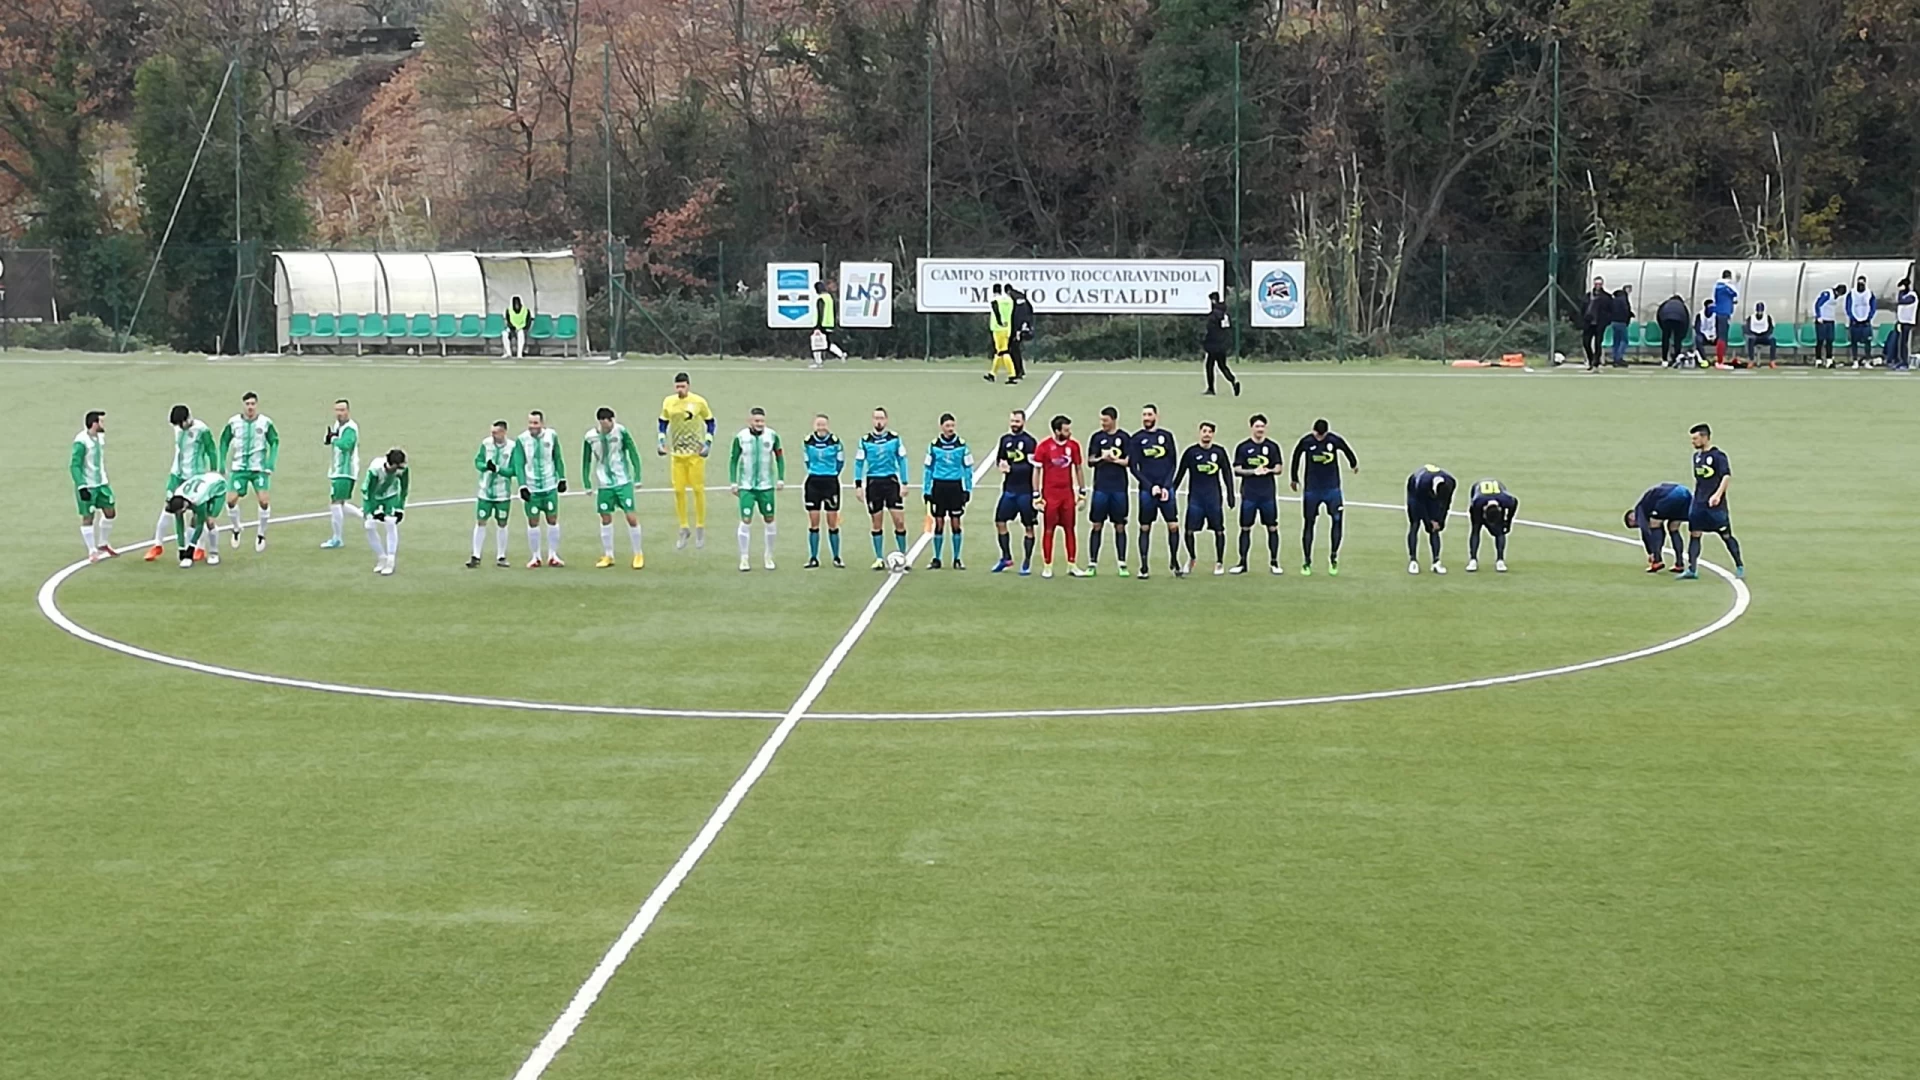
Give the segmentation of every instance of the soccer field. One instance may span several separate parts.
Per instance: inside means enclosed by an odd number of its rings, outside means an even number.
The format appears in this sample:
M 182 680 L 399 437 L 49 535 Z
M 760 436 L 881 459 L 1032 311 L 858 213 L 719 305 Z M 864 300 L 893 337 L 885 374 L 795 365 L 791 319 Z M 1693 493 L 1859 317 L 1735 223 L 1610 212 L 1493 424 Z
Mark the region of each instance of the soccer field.
M 62 358 L 0 354 L 0 386 L 22 424 L 0 623 L 8 643 L 0 763 L 0 1075 L 8 1080 L 611 1077 L 1911 1077 L 1920 1074 L 1920 678 L 1913 663 L 1916 386 L 1886 374 L 1459 372 L 1407 365 L 1249 367 L 1242 398 L 1202 398 L 1197 364 L 1045 366 L 1020 387 L 984 384 L 976 364 L 696 361 L 687 368 L 720 419 L 708 484 L 726 484 L 725 441 L 759 405 L 788 447 L 776 570 L 738 571 L 732 495 L 711 490 L 706 549 L 677 551 L 665 460 L 652 455 L 654 420 L 678 364 Z M 848 494 L 847 569 L 807 570 L 799 442 L 820 411 L 850 445 L 884 404 L 911 455 L 910 531 L 920 536 L 920 458 L 944 410 L 985 461 L 1013 409 L 1039 396 L 1033 428 L 1064 412 L 1083 441 L 1110 403 L 1130 430 L 1148 401 L 1184 445 L 1210 419 L 1230 449 L 1259 410 L 1284 448 L 1321 415 L 1356 449 L 1340 576 L 1299 577 L 1298 503 L 1282 503 L 1283 575 L 1211 576 L 1171 577 L 1156 529 L 1152 580 L 1087 579 L 993 576 L 992 473 L 966 515 L 967 572 L 873 573 L 865 518 Z M 270 545 L 187 570 L 129 555 L 73 572 L 50 595 L 63 619 L 137 656 L 66 633 L 40 608 L 43 585 L 82 555 L 66 462 L 85 409 L 106 408 L 119 547 L 135 550 L 160 512 L 175 401 L 217 429 L 252 390 L 282 433 Z M 596 569 L 597 524 L 587 498 L 562 499 L 565 569 L 529 571 L 516 508 L 509 569 L 467 569 L 476 446 L 490 421 L 544 409 L 576 478 L 581 437 L 604 404 L 641 440 L 646 569 Z M 1652 576 L 1620 516 L 1654 482 L 1690 481 L 1687 427 L 1705 420 L 1733 461 L 1732 523 L 1745 548 L 1749 608 L 1729 578 Z M 1465 574 L 1466 521 L 1446 530 L 1448 577 L 1406 574 L 1404 483 L 1423 462 L 1506 481 L 1522 503 L 1506 574 Z M 357 519 L 327 552 L 325 426 L 334 398 L 352 398 L 366 460 L 393 444 L 409 453 L 413 499 L 394 576 L 376 577 Z M 576 1026 L 556 1022 L 651 897 L 663 906 Z

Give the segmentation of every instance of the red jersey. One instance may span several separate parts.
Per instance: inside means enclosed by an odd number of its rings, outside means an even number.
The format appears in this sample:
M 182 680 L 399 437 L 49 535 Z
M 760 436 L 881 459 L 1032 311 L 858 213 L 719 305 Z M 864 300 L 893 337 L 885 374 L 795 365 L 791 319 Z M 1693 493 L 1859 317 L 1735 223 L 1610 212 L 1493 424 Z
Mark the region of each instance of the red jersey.
M 1085 463 L 1080 443 L 1071 439 L 1063 442 L 1050 435 L 1039 443 L 1034 455 L 1034 463 L 1042 469 L 1041 489 L 1043 494 L 1073 495 L 1075 488 L 1073 478 L 1073 467 Z

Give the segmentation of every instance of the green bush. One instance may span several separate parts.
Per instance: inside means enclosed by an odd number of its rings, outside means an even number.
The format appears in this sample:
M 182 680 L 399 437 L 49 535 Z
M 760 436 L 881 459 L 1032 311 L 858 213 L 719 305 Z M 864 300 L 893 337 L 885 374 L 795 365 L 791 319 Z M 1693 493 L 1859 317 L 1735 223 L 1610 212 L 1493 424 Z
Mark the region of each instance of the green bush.
M 20 323 L 9 326 L 6 331 L 9 347 L 41 350 L 68 350 L 88 352 L 116 352 L 116 334 L 98 318 L 88 315 L 79 315 L 59 323 Z M 135 337 L 128 342 L 129 351 L 145 351 L 152 347 L 143 339 Z

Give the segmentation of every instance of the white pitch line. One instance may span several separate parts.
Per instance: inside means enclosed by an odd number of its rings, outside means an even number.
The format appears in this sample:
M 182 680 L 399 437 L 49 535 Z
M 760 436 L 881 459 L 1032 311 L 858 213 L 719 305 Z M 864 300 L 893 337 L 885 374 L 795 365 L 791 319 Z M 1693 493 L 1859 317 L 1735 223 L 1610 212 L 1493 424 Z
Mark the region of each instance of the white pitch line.
M 596 966 L 514 1076 L 514 1080 L 538 1080 L 575 1033 L 602 992 L 633 951 L 673 895 L 709 849 L 736 810 L 871 623 L 876 614 L 905 576 L 890 572 L 879 587 L 693 839 Z M 1032 413 L 1065 374 L 1056 370 L 1026 406 Z M 923 534 L 909 549 L 909 560 L 915 559 L 931 540 L 931 534 Z M 994 465 L 991 459 L 978 463 L 974 477 L 977 482 Z

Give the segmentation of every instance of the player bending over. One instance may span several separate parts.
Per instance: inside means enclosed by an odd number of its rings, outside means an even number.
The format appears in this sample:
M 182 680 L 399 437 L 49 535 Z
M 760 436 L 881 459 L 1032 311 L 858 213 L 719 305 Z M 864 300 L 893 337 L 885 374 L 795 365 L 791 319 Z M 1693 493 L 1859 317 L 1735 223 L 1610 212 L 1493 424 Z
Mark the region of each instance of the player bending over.
M 1709 532 L 1717 533 L 1734 561 L 1736 577 L 1745 577 L 1740 544 L 1731 531 L 1727 494 L 1731 480 L 1730 462 L 1726 454 L 1712 444 L 1710 425 L 1702 423 L 1690 428 L 1695 485 L 1688 516 L 1689 535 L 1686 572 L 1681 577 L 1696 580 L 1702 534 Z
M 1644 492 L 1634 507 L 1627 511 L 1623 519 L 1627 528 L 1639 530 L 1648 558 L 1647 574 L 1656 574 L 1662 571 L 1663 532 L 1671 544 L 1673 555 L 1672 574 L 1684 574 L 1687 568 L 1683 536 L 1693 497 L 1684 483 L 1667 482 L 1658 484 Z
M 1282 575 L 1277 498 L 1277 477 L 1281 472 L 1283 457 L 1282 449 L 1267 437 L 1267 419 L 1262 413 L 1249 417 L 1249 437 L 1235 448 L 1233 459 L 1233 474 L 1240 478 L 1239 559 L 1230 572 L 1240 574 L 1247 572 L 1252 527 L 1257 519 L 1266 531 L 1270 574 Z
M 358 426 L 351 416 L 350 403 L 345 399 L 339 399 L 333 405 L 333 418 L 326 431 L 323 443 L 330 449 L 328 475 L 330 489 L 329 510 L 331 537 L 320 546 L 324 549 L 339 549 L 343 543 L 343 524 L 359 473 Z
M 1128 490 L 1131 463 L 1128 448 L 1132 435 L 1117 427 L 1117 409 L 1107 405 L 1100 412 L 1100 428 L 1089 439 L 1086 453 L 1092 464 L 1093 481 L 1091 499 L 1088 509 L 1090 526 L 1088 576 L 1096 576 L 1102 544 L 1109 522 L 1113 527 L 1117 573 L 1122 579 L 1131 575 L 1128 568 L 1127 533 L 1130 512 Z
M 812 433 L 802 442 L 806 471 L 803 498 L 809 521 L 809 557 L 805 569 L 819 568 L 820 527 L 824 516 L 827 526 L 832 566 L 844 569 L 841 550 L 841 494 L 840 475 L 845 463 L 845 453 L 842 441 L 830 429 L 830 418 L 823 413 L 815 415 Z
M 1024 528 L 1023 555 L 1020 572 L 1023 576 L 1029 574 L 1035 539 L 1036 518 L 1041 506 L 1034 484 L 1034 458 L 1038 445 L 1033 435 L 1025 431 L 1026 412 L 1016 408 L 1009 415 L 1009 431 L 1001 436 L 995 456 L 1002 483 L 1001 494 L 995 508 L 994 521 L 1001 555 L 992 568 L 992 573 L 1001 573 L 1012 566 L 1009 530 L 1009 523 L 1018 517 Z
M 558 496 L 567 490 L 563 456 L 557 432 L 544 426 L 543 412 L 535 410 L 528 413 L 527 429 L 516 438 L 511 470 L 520 481 L 519 494 L 525 510 L 530 557 L 527 568 L 539 568 L 543 563 L 541 555 L 542 517 L 545 521 L 546 555 L 544 565 L 557 568 L 565 565 L 559 554 L 561 532 L 558 520 Z
M 1417 575 L 1420 571 L 1417 555 L 1418 536 L 1423 529 L 1427 533 L 1431 552 L 1431 566 L 1433 574 L 1444 575 L 1447 571 L 1441 560 L 1442 535 L 1457 482 L 1449 473 L 1429 463 L 1409 476 L 1406 487 L 1408 522 L 1407 544 L 1409 556 L 1408 573 Z
M 1217 576 L 1226 573 L 1225 554 L 1224 512 L 1222 506 L 1223 486 L 1225 507 L 1231 509 L 1235 504 L 1232 464 L 1225 450 L 1214 443 L 1216 426 L 1209 421 L 1199 425 L 1199 442 L 1185 450 L 1180 460 L 1171 487 L 1176 494 L 1184 477 L 1188 479 L 1187 527 L 1185 534 L 1187 561 L 1179 571 L 1182 576 L 1192 571 L 1195 563 L 1195 533 L 1208 528 L 1215 533 L 1215 562 L 1213 574 Z
M 613 515 L 616 509 L 623 512 L 626 519 L 631 551 L 631 567 L 636 570 L 644 568 L 642 536 L 635 509 L 634 490 L 641 477 L 640 455 L 628 429 L 616 422 L 614 410 L 603 406 L 596 411 L 596 424 L 584 435 L 582 451 L 582 474 L 592 483 L 600 519 L 600 536 L 603 554 L 596 564 L 597 569 L 614 566 L 614 536 Z
M 729 465 L 729 485 L 738 498 L 740 521 L 737 532 L 740 571 L 750 571 L 750 527 L 754 511 L 758 509 L 764 525 L 763 551 L 764 565 L 768 571 L 776 568 L 773 552 L 777 531 L 775 520 L 776 490 L 784 488 L 785 465 L 784 452 L 778 434 L 767 427 L 764 410 L 756 406 L 750 410 L 747 426 L 737 433 L 732 442 Z
M 711 450 L 715 432 L 715 418 L 706 400 L 699 395 L 691 393 L 689 376 L 685 372 L 674 375 L 673 393 L 664 399 L 658 422 L 657 454 L 666 455 L 671 451 L 671 481 L 678 527 L 675 550 L 685 549 L 689 538 L 689 498 L 692 504 L 693 539 L 696 548 L 704 548 L 706 514 L 705 461 Z
M 279 436 L 271 419 L 259 413 L 257 393 L 249 392 L 242 395 L 242 411 L 229 419 L 220 438 L 219 457 L 228 463 L 228 485 L 227 502 L 231 547 L 240 544 L 241 525 L 238 507 L 240 498 L 251 492 L 255 494 L 258 507 L 255 544 L 256 552 L 265 550 L 270 513 L 269 498 L 270 478 L 277 462 Z
M 1142 408 L 1141 428 L 1132 435 L 1126 451 L 1132 473 L 1139 486 L 1139 577 L 1144 580 L 1150 576 L 1149 562 L 1152 527 L 1156 519 L 1166 522 L 1169 548 L 1169 566 L 1176 576 L 1185 576 L 1180 557 L 1180 529 L 1172 482 L 1179 456 L 1177 444 L 1171 433 L 1157 426 L 1157 407 L 1149 403 Z
M 106 411 L 90 410 L 84 416 L 83 430 L 74 436 L 70 467 L 80 521 L 80 530 L 90 563 L 119 554 L 110 546 L 109 538 L 116 511 L 114 498 L 104 463 Z
M 490 520 L 495 524 L 497 568 L 508 568 L 508 534 L 512 493 L 515 489 L 513 460 L 517 444 L 508 437 L 508 423 L 502 419 L 493 422 L 490 431 L 480 442 L 474 461 L 478 479 L 471 553 L 465 567 L 471 570 L 480 566 L 487 524 Z
M 854 466 L 854 484 L 857 495 L 864 497 L 871 519 L 871 538 L 874 555 L 873 570 L 884 570 L 883 515 L 891 515 L 896 548 L 904 556 L 907 547 L 902 488 L 909 483 L 908 461 L 903 442 L 888 426 L 888 414 L 884 408 L 874 408 L 872 415 L 872 430 L 863 436 L 855 451 Z
M 929 570 L 941 570 L 944 533 L 950 531 L 952 538 L 952 567 L 956 570 L 966 569 L 962 560 L 962 517 L 971 492 L 974 461 L 969 446 L 957 435 L 955 417 L 950 413 L 942 413 L 939 422 L 939 433 L 929 446 L 923 465 L 923 494 L 933 518 L 933 556 L 928 565 Z
M 1067 572 L 1072 577 L 1092 576 L 1092 569 L 1082 570 L 1077 563 L 1076 508 L 1087 496 L 1084 459 L 1080 444 L 1072 439 L 1071 419 L 1058 414 L 1050 420 L 1051 436 L 1038 443 L 1033 457 L 1038 493 L 1034 502 L 1041 512 L 1042 528 L 1043 579 L 1053 577 L 1054 537 L 1056 530 L 1064 530 Z M 1029 574 L 1029 566 L 1023 562 L 1020 574 Z M 1126 573 L 1124 559 L 1120 568 L 1122 575 Z
M 1494 538 L 1496 556 L 1495 571 L 1503 574 L 1507 569 L 1505 559 L 1507 540 L 1517 513 L 1518 501 L 1500 480 L 1486 477 L 1474 485 L 1469 508 L 1470 529 L 1469 558 L 1465 568 L 1470 574 L 1478 570 L 1478 554 L 1483 530 Z
M 1303 532 L 1302 537 L 1302 574 L 1311 576 L 1316 519 L 1324 507 L 1330 520 L 1329 575 L 1337 576 L 1339 554 L 1343 536 L 1343 497 L 1338 460 L 1344 454 L 1350 471 L 1357 473 L 1358 467 L 1353 451 L 1340 435 L 1330 431 L 1328 420 L 1321 418 L 1314 421 L 1311 430 L 1296 443 L 1289 464 L 1290 489 L 1302 493 Z M 1304 460 L 1306 466 L 1303 492 L 1301 466 Z
M 174 430 L 174 452 L 164 494 L 170 498 L 188 479 L 210 472 L 219 472 L 220 457 L 209 429 L 204 423 L 194 418 L 186 404 L 177 404 L 170 409 L 169 422 Z M 170 517 L 178 527 L 178 517 L 164 510 L 156 524 L 155 541 L 145 555 L 145 561 L 154 562 L 165 552 L 162 542 Z
M 369 544 L 376 556 L 374 573 L 385 576 L 393 575 L 400 538 L 400 524 L 403 519 L 410 483 L 405 452 L 396 446 L 370 465 L 363 482 L 362 516 Z
M 164 505 L 164 512 L 174 520 L 180 568 L 190 568 L 196 557 L 204 558 L 210 567 L 219 564 L 218 544 L 212 538 L 227 490 L 226 480 L 219 472 L 209 471 L 184 479 Z

